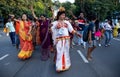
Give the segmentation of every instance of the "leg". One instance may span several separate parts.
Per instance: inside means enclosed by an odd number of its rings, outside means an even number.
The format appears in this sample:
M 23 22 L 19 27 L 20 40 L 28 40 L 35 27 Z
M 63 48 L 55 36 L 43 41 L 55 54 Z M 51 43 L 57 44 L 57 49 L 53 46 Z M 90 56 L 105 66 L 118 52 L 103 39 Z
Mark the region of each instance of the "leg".
M 99 46 L 101 46 L 101 37 L 99 37 L 98 44 L 99 42 Z
M 15 45 L 15 32 L 11 32 L 11 34 L 12 44 Z
M 10 32 L 9 34 L 12 44 L 15 45 L 15 32 Z
M 19 48 L 20 40 L 19 39 L 19 35 L 17 33 L 15 37 L 16 46 L 17 50 Z
M 69 51 L 70 47 L 69 45 L 70 41 L 68 40 L 66 40 L 64 51 L 65 61 L 65 69 L 63 70 L 68 70 L 70 68 L 71 64 Z
M 12 32 L 9 32 L 10 39 L 13 45 L 12 38 Z
M 81 43 L 81 38 L 77 36 L 78 41 L 78 45 L 82 44 Z M 80 34 L 80 31 L 77 32 Z
M 88 48 L 87 57 L 88 60 L 92 60 L 92 56 L 91 55 L 93 51 L 96 47 L 97 46 L 92 46 L 94 47 L 90 47 Z
M 89 46 L 87 54 L 87 58 L 88 60 L 92 60 L 92 56 L 91 55 L 93 51 L 96 47 L 96 43 L 94 39 L 90 45 L 89 43 Z
M 112 38 L 112 32 L 110 30 L 109 33 L 108 45 L 110 45 L 110 42 Z
M 89 47 L 88 50 L 87 55 L 87 59 L 91 58 L 92 47 Z
M 108 45 L 109 34 L 108 31 L 105 31 L 105 38 L 106 36 L 105 42 L 105 46 L 109 46 Z
M 61 71 L 62 69 L 62 62 L 63 50 L 62 52 L 63 46 L 62 47 L 63 43 L 61 39 L 60 41 L 58 41 L 57 45 L 56 43 L 56 48 L 57 52 L 55 53 L 57 53 L 56 58 L 56 71 Z

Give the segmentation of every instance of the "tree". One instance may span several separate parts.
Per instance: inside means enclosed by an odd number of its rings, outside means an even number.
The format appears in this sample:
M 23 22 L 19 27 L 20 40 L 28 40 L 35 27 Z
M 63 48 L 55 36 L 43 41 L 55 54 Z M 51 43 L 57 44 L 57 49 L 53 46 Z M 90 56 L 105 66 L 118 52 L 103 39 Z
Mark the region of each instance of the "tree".
M 24 13 L 31 14 L 31 12 L 29 8 L 30 5 L 33 5 L 35 7 L 35 11 L 37 15 L 43 14 L 44 13 L 44 9 L 47 8 L 47 5 L 52 5 L 52 4 L 51 0 L 46 0 L 46 3 L 48 3 L 46 6 L 43 1 L 45 0 L 0 0 L 0 15 L 6 18 L 7 18 L 8 14 L 15 14 L 16 16 L 20 16 Z M 47 10 L 49 9 L 45 9 L 48 11 L 46 11 L 48 15 L 49 14 L 50 17 L 50 11 Z
M 112 18 L 112 14 L 116 9 L 117 11 L 120 6 L 118 4 L 118 0 L 75 0 L 75 4 L 77 8 L 74 10 L 76 13 L 77 16 L 82 10 L 84 12 L 87 18 L 89 18 L 89 15 L 93 13 L 95 13 L 98 17 L 100 20 L 104 20 L 106 17 L 111 16 Z

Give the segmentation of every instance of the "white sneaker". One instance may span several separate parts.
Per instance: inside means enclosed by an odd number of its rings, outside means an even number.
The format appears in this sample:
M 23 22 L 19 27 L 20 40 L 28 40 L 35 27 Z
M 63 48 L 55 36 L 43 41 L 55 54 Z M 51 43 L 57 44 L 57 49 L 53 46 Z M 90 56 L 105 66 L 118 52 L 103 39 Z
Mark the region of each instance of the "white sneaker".
M 99 47 L 101 47 L 101 44 L 98 44 Z

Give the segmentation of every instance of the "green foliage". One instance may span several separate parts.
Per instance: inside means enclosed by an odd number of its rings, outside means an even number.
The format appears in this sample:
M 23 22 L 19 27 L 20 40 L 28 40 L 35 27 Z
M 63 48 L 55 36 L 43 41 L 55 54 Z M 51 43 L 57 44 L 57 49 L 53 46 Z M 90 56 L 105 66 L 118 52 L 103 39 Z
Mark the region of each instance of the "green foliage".
M 75 0 L 75 2 L 76 3 L 72 4 L 69 2 L 64 3 L 60 4 L 59 1 L 56 1 L 56 3 L 52 3 L 52 1 L 50 0 L 0 0 L 0 16 L 2 16 L 6 18 L 7 18 L 8 14 L 15 14 L 16 16 L 20 16 L 24 13 L 31 14 L 31 12 L 29 6 L 33 5 L 34 7 L 35 12 L 38 17 L 39 15 L 44 13 L 47 14 L 48 18 L 49 17 L 53 14 L 50 11 L 49 7 L 52 7 L 53 5 L 57 6 L 58 9 L 60 6 L 64 6 L 66 10 L 67 14 L 66 12 L 67 16 L 71 17 L 69 16 L 71 16 L 69 12 L 70 11 L 71 11 L 77 16 L 79 16 L 79 14 L 81 11 L 84 12 L 86 17 L 88 18 L 91 13 L 95 13 L 98 17 L 100 20 L 104 20 L 107 16 L 112 16 L 116 11 L 119 12 L 120 8 L 119 0 Z
M 111 16 L 111 18 L 114 11 L 119 11 L 120 10 L 120 6 L 118 0 L 76 0 L 75 3 L 75 4 L 77 8 L 74 10 L 76 13 L 75 15 L 77 15 L 81 12 L 79 11 L 83 11 L 88 19 L 89 15 L 92 15 L 90 14 L 95 13 L 98 17 L 100 20 L 104 20 L 106 17 Z
M 48 4 L 51 5 L 51 0 L 0 0 L 0 16 L 4 16 L 2 17 L 7 18 L 8 16 L 8 14 L 14 14 L 16 16 L 20 16 L 24 13 L 29 14 L 31 14 L 30 8 L 29 8 L 32 4 L 34 6 L 35 12 L 38 16 L 39 15 L 45 13 L 45 11 L 48 9 L 46 9 Z M 47 14 L 51 14 L 49 12 L 51 11 L 47 11 L 49 13 Z

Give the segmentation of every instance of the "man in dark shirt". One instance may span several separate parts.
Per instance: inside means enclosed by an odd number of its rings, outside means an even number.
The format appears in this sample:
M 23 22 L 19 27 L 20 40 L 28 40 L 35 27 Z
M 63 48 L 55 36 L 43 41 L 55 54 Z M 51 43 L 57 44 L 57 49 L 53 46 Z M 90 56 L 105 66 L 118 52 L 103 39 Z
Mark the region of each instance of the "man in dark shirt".
M 96 47 L 95 33 L 96 29 L 95 31 L 95 24 L 94 24 L 96 20 L 96 16 L 94 15 L 90 17 L 91 22 L 90 22 L 89 27 L 88 31 L 89 29 L 88 38 L 88 44 L 89 48 L 88 46 L 87 58 L 88 60 L 92 60 L 91 54 L 92 52 Z

